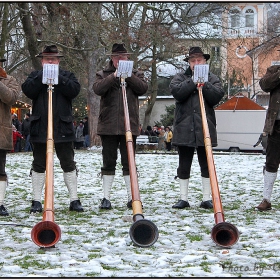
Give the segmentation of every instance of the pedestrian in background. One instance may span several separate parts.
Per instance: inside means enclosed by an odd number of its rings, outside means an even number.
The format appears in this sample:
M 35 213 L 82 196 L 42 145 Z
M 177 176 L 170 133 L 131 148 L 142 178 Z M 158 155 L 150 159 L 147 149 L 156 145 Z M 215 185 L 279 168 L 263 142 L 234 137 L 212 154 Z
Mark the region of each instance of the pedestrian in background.
M 19 143 L 18 139 L 24 139 L 22 135 L 19 131 L 18 132 L 16 128 L 13 124 L 12 126 L 13 136 L 13 149 L 11 150 L 12 154 L 14 152 L 18 152 L 18 143 Z
M 165 143 L 167 151 L 171 151 L 171 143 L 173 135 L 172 131 L 171 131 L 170 127 L 167 126 L 165 129 L 164 140 L 165 138 Z
M 88 121 L 88 117 L 86 117 L 88 116 L 84 117 L 83 122 L 83 127 L 84 125 L 83 129 L 84 143 L 83 142 L 84 148 L 86 148 L 90 147 L 90 137 L 89 132 Z
M 19 136 L 20 131 L 21 133 L 22 128 L 22 124 L 18 119 L 18 117 L 16 113 L 13 113 L 12 116 L 12 123 L 15 127 L 17 132 L 16 134 L 20 137 L 15 137 L 16 141 L 14 144 L 14 152 L 21 152 L 22 148 L 22 141 L 23 137 L 21 135 Z
M 159 129 L 159 134 L 158 149 L 161 150 L 165 150 L 165 141 L 164 137 L 165 133 L 165 129 L 164 126 L 161 126 L 160 131 Z
M 76 138 L 76 149 L 79 149 L 83 147 L 84 145 L 84 133 L 83 135 L 84 126 L 83 121 L 80 121 L 78 127 L 77 125 L 75 134 Z
M 25 140 L 25 146 L 24 151 L 27 152 L 32 151 L 32 147 L 30 141 L 30 114 L 28 111 L 25 115 L 24 120 L 21 127 L 22 128 L 22 132 L 21 133 L 23 137 Z

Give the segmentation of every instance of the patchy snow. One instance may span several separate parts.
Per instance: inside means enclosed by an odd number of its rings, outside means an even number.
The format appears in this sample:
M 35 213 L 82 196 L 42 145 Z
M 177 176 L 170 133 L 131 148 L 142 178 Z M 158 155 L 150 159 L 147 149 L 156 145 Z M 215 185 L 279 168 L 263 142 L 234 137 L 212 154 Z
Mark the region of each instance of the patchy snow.
M 160 236 L 153 246 L 144 248 L 134 245 L 129 235 L 131 224 L 132 210 L 126 207 L 126 189 L 121 171 L 120 156 L 118 160 L 116 175 L 111 194 L 112 209 L 108 211 L 98 209 L 103 195 L 100 176 L 98 176 L 102 162 L 101 149 L 96 147 L 89 150 L 76 151 L 75 158 L 79 169 L 78 192 L 85 212 L 79 213 L 69 212 L 69 201 L 68 192 L 63 180 L 63 174 L 55 155 L 54 183 L 55 189 L 54 199 L 55 221 L 62 230 L 61 239 L 54 248 L 40 249 L 31 239 L 31 229 L 42 220 L 42 214 L 29 215 L 32 188 L 29 174 L 32 157 L 32 153 L 13 153 L 7 155 L 7 170 L 9 177 L 9 184 L 6 195 L 6 206 L 10 213 L 9 217 L 0 217 L 1 254 L 0 261 L 0 277 L 7 277 L 180 277 L 271 277 L 280 276 L 280 224 L 279 180 L 276 181 L 272 196 L 272 210 L 267 212 L 257 212 L 254 207 L 262 200 L 263 175 L 262 170 L 266 157 L 261 154 L 229 154 L 215 152 L 214 157 L 224 213 L 226 221 L 236 226 L 240 232 L 240 238 L 232 248 L 224 248 L 217 245 L 211 240 L 211 230 L 215 224 L 213 211 L 198 208 L 202 198 L 200 173 L 196 155 L 193 163 L 189 189 L 189 201 L 192 208 L 180 210 L 173 209 L 172 205 L 179 199 L 179 182 L 174 179 L 178 163 L 177 153 L 169 154 L 135 154 L 139 175 L 138 179 L 144 217 L 156 224 Z

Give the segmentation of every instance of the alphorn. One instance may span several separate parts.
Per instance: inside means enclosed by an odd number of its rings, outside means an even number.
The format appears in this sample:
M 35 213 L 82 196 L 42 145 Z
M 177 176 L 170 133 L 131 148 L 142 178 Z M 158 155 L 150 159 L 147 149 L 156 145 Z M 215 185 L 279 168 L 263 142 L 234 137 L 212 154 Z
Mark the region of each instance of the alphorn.
M 129 234 L 131 239 L 134 244 L 140 247 L 149 247 L 153 245 L 157 241 L 158 237 L 158 228 L 154 223 L 149 220 L 145 219 L 142 210 L 142 204 L 140 198 L 139 188 L 136 168 L 135 157 L 132 134 L 130 126 L 130 121 L 127 101 L 126 88 L 126 83 L 125 81 L 126 75 L 121 75 L 121 83 L 123 100 L 126 137 L 126 142 L 128 158 L 131 187 L 132 200 L 133 220 L 134 222 L 130 228 Z
M 53 88 L 52 84 L 48 84 L 48 123 L 47 134 L 46 157 L 46 170 L 45 191 L 45 195 L 43 216 L 42 221 L 36 224 L 32 229 L 31 233 L 31 237 L 34 243 L 40 247 L 47 248 L 54 247 L 57 242 L 61 239 L 61 230 L 59 226 L 54 222 L 54 169 L 54 151 L 53 128 L 53 117 L 52 100 Z
M 202 90 L 203 83 L 198 83 L 197 86 L 199 94 L 200 106 L 202 118 L 202 125 L 203 129 L 204 141 L 206 153 L 211 187 L 213 204 L 214 212 L 215 225 L 211 232 L 211 237 L 214 242 L 218 245 L 222 247 L 230 247 L 238 241 L 239 237 L 239 232 L 237 228 L 233 225 L 227 222 L 225 222 L 223 209 L 221 201 L 220 194 L 216 172 L 212 150 L 212 145 L 207 121 L 205 108 Z

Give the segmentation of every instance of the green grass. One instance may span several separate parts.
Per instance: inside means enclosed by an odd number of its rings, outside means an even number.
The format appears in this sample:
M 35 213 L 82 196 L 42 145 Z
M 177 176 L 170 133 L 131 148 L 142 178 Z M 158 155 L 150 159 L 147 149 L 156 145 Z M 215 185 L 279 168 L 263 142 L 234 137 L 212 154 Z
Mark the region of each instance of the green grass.
M 35 257 L 32 256 L 24 256 L 24 257 L 15 261 L 15 264 L 19 265 L 21 268 L 25 269 L 29 269 L 30 267 L 34 267 L 36 269 L 43 269 L 50 268 L 53 266 L 47 261 L 39 261 L 33 258 Z
M 193 235 L 187 234 L 186 236 L 188 239 L 189 240 L 192 242 L 199 241 L 200 241 L 204 238 L 200 235 Z

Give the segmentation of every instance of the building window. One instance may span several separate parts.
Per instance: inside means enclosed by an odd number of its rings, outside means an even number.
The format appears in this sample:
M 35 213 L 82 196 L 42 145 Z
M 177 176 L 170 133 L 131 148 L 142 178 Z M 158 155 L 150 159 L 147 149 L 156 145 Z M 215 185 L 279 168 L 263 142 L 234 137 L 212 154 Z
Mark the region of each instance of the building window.
M 217 62 L 220 60 L 220 48 L 219 46 L 216 46 L 212 47 L 211 51 L 212 61 Z
M 241 27 L 240 26 L 240 11 L 238 9 L 234 9 L 230 11 L 230 22 L 231 24 L 230 23 L 231 28 Z
M 254 27 L 254 11 L 251 9 L 247 9 L 245 12 L 245 27 Z

